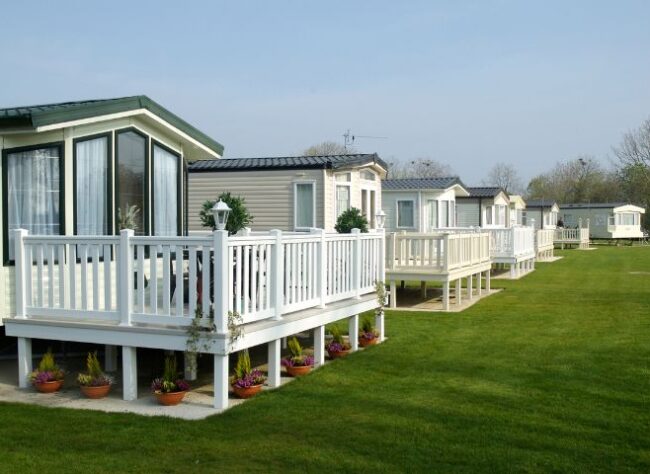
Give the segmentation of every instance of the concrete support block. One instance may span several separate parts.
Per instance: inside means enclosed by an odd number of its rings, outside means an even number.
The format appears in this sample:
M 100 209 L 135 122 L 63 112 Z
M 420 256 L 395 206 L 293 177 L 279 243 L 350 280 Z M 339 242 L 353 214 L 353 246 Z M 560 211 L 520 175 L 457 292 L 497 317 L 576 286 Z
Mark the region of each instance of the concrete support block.
M 268 383 L 269 387 L 276 387 L 280 386 L 281 380 L 281 341 L 279 339 L 268 342 Z
M 228 398 L 229 376 L 229 355 L 214 354 L 214 379 L 213 383 L 214 397 L 213 405 L 215 409 L 223 410 L 227 409 L 229 402 Z
M 392 280 L 394 281 L 390 281 L 390 308 L 394 308 L 393 309 L 397 307 L 397 290 L 396 281 Z
M 325 359 L 325 326 L 320 326 L 315 328 L 314 329 L 314 363 L 315 367 L 324 365 Z
M 123 389 L 123 399 L 127 401 L 136 400 L 138 395 L 137 378 L 137 347 L 122 346 L 122 353 Z
M 24 338 L 20 337 L 17 339 L 18 359 L 18 384 L 20 388 L 25 388 L 29 387 L 30 383 L 28 378 L 33 369 L 32 348 L 32 342 L 31 338 Z
M 192 353 L 184 352 L 184 378 L 189 381 L 195 381 L 197 378 L 197 366 L 198 362 L 197 359 L 198 355 L 196 353 Z
M 443 308 L 444 312 L 449 310 L 450 302 L 450 283 L 449 281 L 445 281 L 444 283 L 443 281 L 443 297 L 442 295 Z
M 357 351 L 358 349 L 359 320 L 359 315 L 354 315 L 348 319 L 348 328 L 349 342 L 351 347 L 351 351 Z

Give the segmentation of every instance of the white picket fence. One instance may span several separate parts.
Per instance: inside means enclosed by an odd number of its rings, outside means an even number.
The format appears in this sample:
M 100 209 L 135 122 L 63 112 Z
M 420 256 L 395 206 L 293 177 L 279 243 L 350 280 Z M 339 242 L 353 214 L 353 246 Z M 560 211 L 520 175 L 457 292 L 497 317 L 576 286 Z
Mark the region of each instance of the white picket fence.
M 471 231 L 462 233 L 390 233 L 387 238 L 387 270 L 421 269 L 428 272 L 435 271 L 446 272 L 483 263 L 490 261 L 490 242 L 488 233 Z
M 555 235 L 554 239 L 555 243 L 580 244 L 589 244 L 589 228 L 561 228 L 555 230 Z
M 490 233 L 491 243 L 492 258 L 514 258 L 528 255 L 535 256 L 535 231 L 533 227 L 523 226 L 514 226 L 516 227 L 493 229 L 486 229 Z
M 90 321 L 115 321 L 125 326 L 142 323 L 159 325 L 187 326 L 198 313 L 204 325 L 215 324 L 218 332 L 226 333 L 229 312 L 239 312 L 244 324 L 268 318 L 279 319 L 285 314 L 375 292 L 375 282 L 384 280 L 384 232 L 341 234 L 327 234 L 315 228 L 311 233 L 284 233 L 277 231 L 229 237 L 225 231 L 217 231 L 206 236 L 160 237 L 134 236 L 132 231 L 124 229 L 119 236 L 33 236 L 22 230 L 16 230 L 16 318 L 43 317 Z
M 553 249 L 554 245 L 555 230 L 551 229 L 537 229 L 535 237 L 535 248 L 537 253 L 545 251 L 551 249 Z

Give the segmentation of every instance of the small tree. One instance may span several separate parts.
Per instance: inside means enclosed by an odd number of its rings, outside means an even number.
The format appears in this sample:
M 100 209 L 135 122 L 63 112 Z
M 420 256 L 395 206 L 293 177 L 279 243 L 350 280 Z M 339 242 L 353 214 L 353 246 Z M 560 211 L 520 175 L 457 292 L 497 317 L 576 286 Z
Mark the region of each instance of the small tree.
M 225 192 L 220 195 L 216 201 L 205 201 L 199 214 L 202 226 L 214 230 L 216 227 L 214 217 L 211 210 L 215 203 L 221 200 L 227 204 L 231 208 L 226 225 L 226 229 L 230 235 L 234 235 L 239 231 L 253 222 L 253 217 L 248 211 L 246 207 L 244 198 L 239 196 L 232 196 L 230 192 Z
M 338 218 L 334 229 L 339 233 L 351 233 L 351 229 L 358 228 L 361 232 L 368 233 L 368 221 L 365 216 L 362 215 L 359 209 L 353 207 L 343 212 Z

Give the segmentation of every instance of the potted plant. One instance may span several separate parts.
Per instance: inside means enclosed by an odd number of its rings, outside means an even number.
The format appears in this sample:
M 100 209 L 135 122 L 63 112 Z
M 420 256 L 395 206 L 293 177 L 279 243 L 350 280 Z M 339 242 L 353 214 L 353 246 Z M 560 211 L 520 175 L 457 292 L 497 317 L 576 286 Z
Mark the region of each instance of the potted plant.
M 285 368 L 286 371 L 290 376 L 295 377 L 309 373 L 313 366 L 314 362 L 313 356 L 303 354 L 301 345 L 297 339 L 294 336 L 288 343 L 288 345 L 291 355 L 282 359 L 281 363 Z
M 377 344 L 378 340 L 379 333 L 374 326 L 370 317 L 366 317 L 362 321 L 361 332 L 359 338 L 359 342 L 360 346 L 365 347 Z
M 86 373 L 80 373 L 77 378 L 77 382 L 79 383 L 82 393 L 87 397 L 93 399 L 97 399 L 105 397 L 108 393 L 113 382 L 112 378 L 105 374 L 102 369 L 96 353 L 90 353 L 89 351 L 86 361 Z
M 235 368 L 235 374 L 231 381 L 233 390 L 237 397 L 245 399 L 249 398 L 261 391 L 262 386 L 266 379 L 260 370 L 252 369 L 248 350 L 244 350 L 239 353 L 236 367 Z
M 165 360 L 165 366 L 162 378 L 157 378 L 153 380 L 151 387 L 154 394 L 159 404 L 170 406 L 179 404 L 183 399 L 190 387 L 188 382 L 178 377 L 177 365 L 175 356 L 168 356 Z
M 332 338 L 326 345 L 325 347 L 330 357 L 330 358 L 334 359 L 346 356 L 349 352 L 351 347 L 350 344 L 344 341 L 339 329 L 337 326 L 331 326 L 330 331 Z
M 33 371 L 30 375 L 30 380 L 38 391 L 44 393 L 50 393 L 58 391 L 63 384 L 64 378 L 64 371 L 59 368 L 54 359 L 51 349 L 49 349 L 43 356 L 39 364 L 38 369 Z

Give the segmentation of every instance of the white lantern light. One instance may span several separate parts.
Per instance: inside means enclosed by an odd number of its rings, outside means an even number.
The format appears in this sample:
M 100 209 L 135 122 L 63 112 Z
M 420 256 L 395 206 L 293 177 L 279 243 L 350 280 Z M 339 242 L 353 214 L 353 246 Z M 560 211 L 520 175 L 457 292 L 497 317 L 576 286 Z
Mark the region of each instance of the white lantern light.
M 383 210 L 379 209 L 375 216 L 376 221 L 376 227 L 377 229 L 381 229 L 384 227 L 386 214 Z
M 231 210 L 227 204 L 220 199 L 211 209 L 214 218 L 216 229 L 221 230 L 225 230 L 225 229 L 229 214 Z

